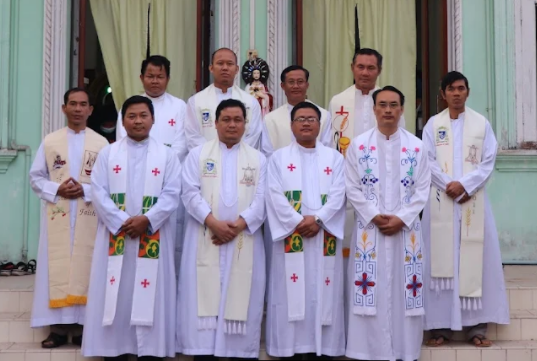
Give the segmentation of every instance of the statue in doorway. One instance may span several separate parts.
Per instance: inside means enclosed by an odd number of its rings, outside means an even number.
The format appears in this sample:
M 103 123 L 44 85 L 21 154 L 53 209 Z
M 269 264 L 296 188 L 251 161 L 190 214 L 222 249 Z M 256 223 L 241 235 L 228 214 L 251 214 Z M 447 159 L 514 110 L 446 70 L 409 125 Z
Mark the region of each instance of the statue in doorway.
M 273 109 L 273 97 L 270 93 L 266 84 L 270 73 L 268 65 L 266 61 L 258 57 L 258 54 L 256 50 L 248 50 L 248 59 L 244 64 L 242 68 L 242 77 L 246 84 L 245 91 L 255 97 L 259 102 L 262 112 L 263 117 Z

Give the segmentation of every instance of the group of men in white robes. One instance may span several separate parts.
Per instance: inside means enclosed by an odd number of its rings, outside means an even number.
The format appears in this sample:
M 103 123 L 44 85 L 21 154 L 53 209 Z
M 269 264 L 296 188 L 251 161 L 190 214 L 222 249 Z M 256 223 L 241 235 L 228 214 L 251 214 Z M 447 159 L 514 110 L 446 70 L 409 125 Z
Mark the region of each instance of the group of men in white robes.
M 464 105 L 469 94 L 468 80 L 458 72 L 446 74 L 441 89 L 449 108 L 428 120 L 422 141 L 404 129 L 404 95 L 391 85 L 380 89 L 375 83 L 382 69 L 382 56 L 374 49 L 360 49 L 350 64 L 356 84 L 331 99 L 328 112 L 306 99 L 310 73 L 301 66 L 290 66 L 281 73 L 281 85 L 288 102 L 263 118 L 257 100 L 232 84 L 239 70 L 236 54 L 224 47 L 213 54 L 210 69 L 215 82 L 185 102 L 165 92 L 170 76 L 170 61 L 159 55 L 144 60 L 140 77 L 146 93 L 127 99 L 119 114 L 116 143 L 106 146 L 106 140 L 85 127 L 92 109 L 86 91 L 76 88 L 67 91 L 63 107 L 68 127 L 46 136 L 30 171 L 31 186 L 43 201 L 39 255 L 39 266 L 31 327 L 51 326 L 51 333 L 42 346 L 50 349 L 68 343 L 67 333 L 72 332 L 72 342 L 81 345 L 83 356 L 104 356 L 106 360 L 126 360 L 129 353 L 148 360 L 174 356 L 178 352 L 203 360 L 221 357 L 258 359 L 265 302 L 266 306 L 266 351 L 271 356 L 293 359 L 326 359 L 343 355 L 360 360 L 418 360 L 425 330 L 432 330 L 429 347 L 448 343 L 454 330 L 466 329 L 469 342 L 478 347 L 491 346 L 486 336 L 486 322 L 509 323 L 509 318 L 497 232 L 484 187 L 493 170 L 497 145 L 491 126 L 484 117 Z

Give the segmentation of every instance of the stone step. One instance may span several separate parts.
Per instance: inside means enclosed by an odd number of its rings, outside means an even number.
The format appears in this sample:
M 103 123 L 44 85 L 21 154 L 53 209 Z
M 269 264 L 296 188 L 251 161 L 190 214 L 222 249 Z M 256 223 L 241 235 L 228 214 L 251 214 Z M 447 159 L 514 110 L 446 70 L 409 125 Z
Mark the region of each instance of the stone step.
M 509 325 L 503 325 L 489 324 L 487 336 L 490 340 L 509 341 L 537 341 L 537 310 L 519 310 L 510 312 L 511 319 Z M 27 343 L 40 342 L 46 338 L 49 333 L 48 327 L 34 329 L 30 328 L 30 312 L 22 313 L 0 313 L 0 343 Z M 464 334 L 461 332 L 454 332 L 454 340 L 459 341 L 464 341 Z M 426 341 L 429 337 L 429 333 L 425 331 L 424 338 Z M 263 324 L 262 343 L 264 340 L 264 326 Z
M 537 341 L 496 341 L 492 347 L 484 349 L 477 348 L 466 343 L 460 342 L 455 342 L 439 348 L 422 347 L 422 352 L 419 361 L 533 361 L 537 360 Z M 73 346 L 66 346 L 52 350 L 45 350 L 41 348 L 39 343 L 0 343 L 0 361 L 102 361 L 102 358 L 98 357 L 86 358 L 81 356 L 79 349 Z M 180 355 L 173 359 L 167 357 L 166 361 L 191 361 L 193 357 Z M 274 358 L 267 355 L 265 351 L 261 349 L 260 356 L 260 360 L 278 360 L 278 358 Z M 348 360 L 348 358 L 342 357 L 336 360 Z

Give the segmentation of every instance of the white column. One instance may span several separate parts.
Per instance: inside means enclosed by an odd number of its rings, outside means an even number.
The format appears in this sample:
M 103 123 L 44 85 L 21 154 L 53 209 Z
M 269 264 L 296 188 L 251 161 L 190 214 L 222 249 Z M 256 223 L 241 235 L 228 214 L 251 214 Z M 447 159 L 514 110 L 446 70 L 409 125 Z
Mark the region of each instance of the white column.
M 280 74 L 289 65 L 288 52 L 289 41 L 288 26 L 288 21 L 289 9 L 287 1 L 277 0 L 267 0 L 267 13 L 268 18 L 267 25 L 268 29 L 267 34 L 268 39 L 267 60 L 270 70 L 270 74 L 268 83 L 268 87 L 274 98 L 274 110 L 286 102 L 285 95 L 280 86 Z
M 463 57 L 462 17 L 462 0 L 448 0 L 448 50 L 449 70 L 462 72 Z
M 43 93 L 42 116 L 42 136 L 59 129 L 65 126 L 65 119 L 61 109 L 63 102 L 63 96 L 67 88 L 67 65 L 66 61 L 68 52 L 67 43 L 68 24 L 67 19 L 68 0 L 44 0 L 44 7 L 43 55 Z
M 240 34 L 240 0 L 220 0 L 219 3 L 219 48 L 224 47 L 232 49 L 237 56 L 238 60 L 237 64 L 240 69 L 242 62 L 241 63 Z M 235 85 L 240 86 L 240 70 L 235 79 Z

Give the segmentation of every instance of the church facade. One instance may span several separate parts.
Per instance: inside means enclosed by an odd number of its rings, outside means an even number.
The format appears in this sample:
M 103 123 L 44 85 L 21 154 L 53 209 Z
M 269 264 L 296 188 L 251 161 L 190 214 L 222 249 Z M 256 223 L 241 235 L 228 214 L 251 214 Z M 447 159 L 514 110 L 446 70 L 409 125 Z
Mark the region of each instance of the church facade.
M 537 228 L 533 219 L 533 205 L 537 203 L 537 195 L 532 188 L 537 170 L 536 11 L 536 0 L 442 0 L 438 15 L 431 7 L 432 0 L 416 0 L 416 40 L 422 44 L 417 50 L 415 63 L 429 64 L 429 70 L 419 69 L 415 77 L 428 84 L 427 99 L 421 121 L 407 121 L 407 128 L 418 133 L 426 119 L 441 109 L 441 100 L 437 99 L 437 80 L 431 73 L 457 69 L 468 77 L 471 91 L 468 105 L 491 120 L 499 145 L 496 165 L 488 190 L 495 215 L 505 263 L 537 263 Z M 65 125 L 61 108 L 63 94 L 67 88 L 78 83 L 76 56 L 81 50 L 73 47 L 73 30 L 80 19 L 73 15 L 83 5 L 89 9 L 91 0 L 0 0 L 0 188 L 3 201 L 0 205 L 0 229 L 5 230 L 0 240 L 0 261 L 7 260 L 14 262 L 36 258 L 38 244 L 40 203 L 29 186 L 28 171 L 43 136 Z M 198 0 L 198 14 L 203 24 L 198 29 L 196 72 L 196 86 L 192 88 L 192 93 L 211 81 L 204 69 L 207 57 L 214 49 L 225 46 L 237 52 L 241 68 L 252 48 L 269 65 L 270 73 L 266 86 L 273 97 L 275 109 L 286 101 L 280 87 L 279 75 L 284 68 L 294 63 L 306 65 L 313 64 L 306 45 L 308 23 L 324 20 L 307 18 L 308 1 L 254 0 Z M 435 16 L 439 16 L 441 27 L 438 34 L 423 27 L 435 22 Z M 441 43 L 438 59 L 426 56 L 429 43 L 431 54 L 437 41 Z M 354 34 L 354 45 L 367 35 L 358 29 Z M 350 84 L 341 84 L 341 91 L 353 83 L 349 68 Z M 238 75 L 237 82 L 244 88 L 245 84 Z M 344 57 L 344 65 L 349 66 L 351 60 Z M 326 107 L 322 100 L 313 99 Z

